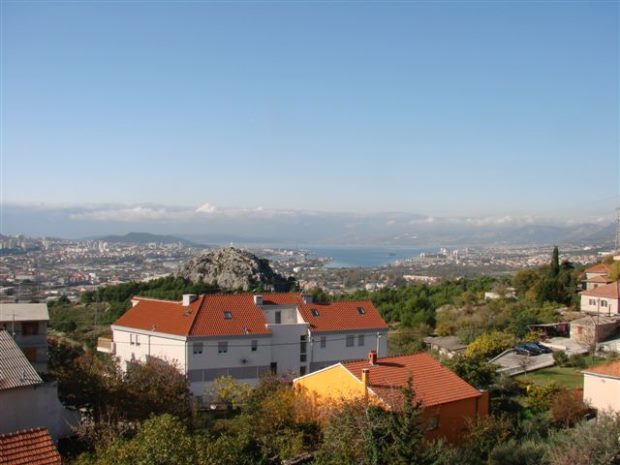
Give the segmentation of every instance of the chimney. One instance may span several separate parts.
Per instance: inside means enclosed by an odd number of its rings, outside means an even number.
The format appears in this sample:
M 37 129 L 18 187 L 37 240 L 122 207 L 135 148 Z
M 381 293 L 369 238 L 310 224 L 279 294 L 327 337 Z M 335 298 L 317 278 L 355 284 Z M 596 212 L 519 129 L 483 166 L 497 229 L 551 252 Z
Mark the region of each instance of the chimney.
M 182 306 L 187 307 L 198 298 L 196 294 L 183 294 L 182 302 Z
M 363 382 L 365 400 L 367 401 L 368 399 L 368 388 L 370 381 L 370 369 L 366 368 L 363 368 L 362 371 L 362 384 Z
M 254 304 L 257 305 L 263 305 L 263 296 L 261 295 L 255 295 L 253 296 Z
M 375 350 L 371 350 L 368 355 L 368 360 L 369 364 L 373 366 L 377 364 L 377 353 Z
M 303 294 L 305 295 L 302 295 L 302 300 L 304 304 L 311 304 L 313 303 L 313 299 L 312 295 L 307 294 Z

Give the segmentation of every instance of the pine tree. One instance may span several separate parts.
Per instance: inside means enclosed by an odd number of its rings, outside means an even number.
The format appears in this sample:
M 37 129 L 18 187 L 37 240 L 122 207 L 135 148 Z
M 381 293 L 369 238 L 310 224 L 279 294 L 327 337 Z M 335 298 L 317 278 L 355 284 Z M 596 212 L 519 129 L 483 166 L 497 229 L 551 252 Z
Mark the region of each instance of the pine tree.
M 422 442 L 424 433 L 420 417 L 421 413 L 421 404 L 413 398 L 415 397 L 411 375 L 407 381 L 407 385 L 402 389 L 403 399 L 402 411 L 392 414 L 389 430 L 391 441 L 391 459 L 389 463 L 401 465 L 422 465 L 426 463 L 424 452 L 422 446 Z

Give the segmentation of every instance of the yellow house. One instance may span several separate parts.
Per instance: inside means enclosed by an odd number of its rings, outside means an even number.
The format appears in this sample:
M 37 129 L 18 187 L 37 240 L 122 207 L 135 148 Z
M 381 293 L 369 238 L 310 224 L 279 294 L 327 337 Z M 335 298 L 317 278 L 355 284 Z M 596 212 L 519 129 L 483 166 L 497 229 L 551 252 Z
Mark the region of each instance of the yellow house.
M 293 381 L 294 385 L 304 391 L 319 406 L 330 408 L 337 407 L 340 402 L 365 399 L 389 409 L 399 409 L 403 402 L 402 389 L 411 377 L 415 394 L 415 400 L 421 403 L 423 409 L 422 420 L 430 426 L 426 435 L 427 439 L 443 438 L 453 442 L 459 442 L 466 428 L 468 419 L 488 415 L 488 393 L 477 390 L 426 353 L 422 353 L 378 359 L 375 352 L 371 351 L 367 360 L 342 362 L 298 378 Z

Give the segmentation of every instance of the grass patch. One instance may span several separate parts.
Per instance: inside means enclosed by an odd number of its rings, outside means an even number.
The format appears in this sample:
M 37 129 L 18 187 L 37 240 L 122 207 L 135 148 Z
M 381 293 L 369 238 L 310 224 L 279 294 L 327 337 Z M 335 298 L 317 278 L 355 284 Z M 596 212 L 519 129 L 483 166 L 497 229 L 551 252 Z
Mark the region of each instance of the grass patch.
M 544 385 L 551 382 L 555 382 L 562 387 L 568 389 L 583 388 L 583 375 L 579 372 L 582 370 L 570 367 L 551 367 L 528 373 L 524 375 L 520 375 L 516 378 L 522 381 L 531 382 L 540 385 Z

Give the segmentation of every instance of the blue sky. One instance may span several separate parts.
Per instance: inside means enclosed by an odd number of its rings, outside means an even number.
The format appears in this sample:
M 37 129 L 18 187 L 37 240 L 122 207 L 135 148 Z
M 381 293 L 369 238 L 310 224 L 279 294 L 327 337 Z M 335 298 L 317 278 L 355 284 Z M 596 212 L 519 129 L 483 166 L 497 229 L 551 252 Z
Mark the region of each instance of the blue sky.
M 311 2 L 47 2 L 2 2 L 2 203 L 82 204 L 87 203 L 190 205 L 197 207 L 206 203 L 218 209 L 236 208 L 293 209 L 363 212 L 399 211 L 429 215 L 531 215 L 581 218 L 611 214 L 618 201 L 619 177 L 619 19 L 618 2 Z

